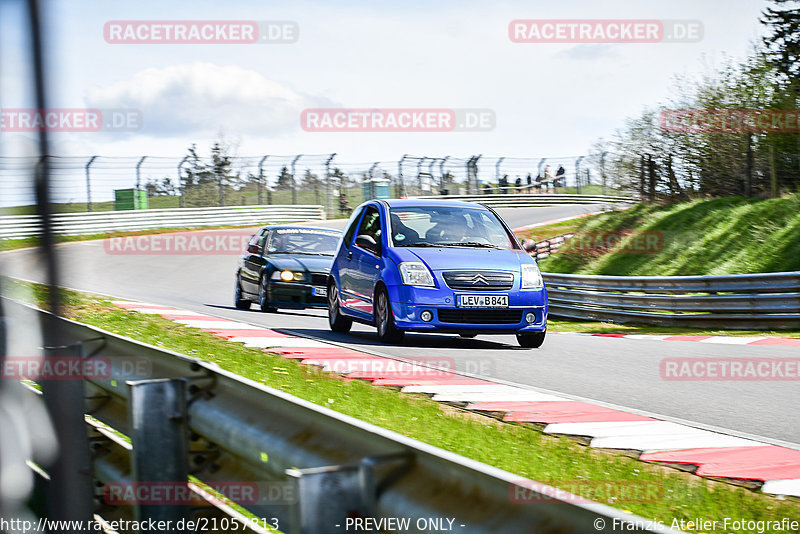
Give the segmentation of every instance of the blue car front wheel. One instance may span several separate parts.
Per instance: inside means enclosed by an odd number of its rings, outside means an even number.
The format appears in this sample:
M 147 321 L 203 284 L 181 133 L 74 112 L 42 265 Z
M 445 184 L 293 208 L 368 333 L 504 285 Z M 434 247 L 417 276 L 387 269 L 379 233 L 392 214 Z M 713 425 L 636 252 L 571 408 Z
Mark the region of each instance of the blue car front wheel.
M 518 342 L 521 347 L 526 348 L 539 348 L 543 343 L 545 339 L 546 335 L 546 331 L 542 331 L 542 332 L 530 334 L 517 334 L 516 337 Z
M 404 336 L 404 332 L 396 327 L 390 303 L 388 294 L 385 288 L 379 287 L 375 293 L 374 311 L 378 337 L 382 342 L 389 343 L 395 343 L 401 341 Z

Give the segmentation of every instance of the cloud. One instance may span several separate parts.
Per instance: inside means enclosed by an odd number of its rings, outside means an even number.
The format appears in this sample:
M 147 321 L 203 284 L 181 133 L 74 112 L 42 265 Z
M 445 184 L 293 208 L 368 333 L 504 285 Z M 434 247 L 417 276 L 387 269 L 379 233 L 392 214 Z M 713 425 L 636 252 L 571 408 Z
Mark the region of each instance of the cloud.
M 561 58 L 576 60 L 593 61 L 618 57 L 619 53 L 613 46 L 606 44 L 581 44 L 559 52 L 554 56 Z
M 304 94 L 286 85 L 266 78 L 256 71 L 233 65 L 221 66 L 206 62 L 196 62 L 191 64 L 175 65 L 163 68 L 149 68 L 136 73 L 129 79 L 102 86 L 91 87 L 87 92 L 87 105 L 93 109 L 126 108 L 141 111 L 143 126 L 139 133 L 159 137 L 188 136 L 215 134 L 221 131 L 233 135 L 248 134 L 273 135 L 299 129 L 299 116 L 304 108 L 331 106 L 326 98 Z

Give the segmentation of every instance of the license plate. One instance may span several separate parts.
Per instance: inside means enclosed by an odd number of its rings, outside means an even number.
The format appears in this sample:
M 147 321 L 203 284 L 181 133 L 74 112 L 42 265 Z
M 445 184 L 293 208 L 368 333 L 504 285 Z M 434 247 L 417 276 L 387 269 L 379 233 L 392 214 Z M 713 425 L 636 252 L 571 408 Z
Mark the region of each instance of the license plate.
M 327 288 L 317 287 L 312 287 L 312 296 L 325 297 L 327 297 Z
M 457 306 L 462 307 L 500 308 L 508 308 L 508 295 L 467 294 L 457 296 Z

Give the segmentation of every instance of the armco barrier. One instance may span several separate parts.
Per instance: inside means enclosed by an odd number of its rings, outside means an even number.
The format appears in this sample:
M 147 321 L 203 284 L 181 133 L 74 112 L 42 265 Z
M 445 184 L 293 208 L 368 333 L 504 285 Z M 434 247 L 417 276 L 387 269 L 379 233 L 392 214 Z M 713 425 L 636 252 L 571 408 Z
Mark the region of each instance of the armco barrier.
M 480 203 L 493 207 L 535 207 L 565 204 L 586 204 L 633 203 L 638 201 L 632 197 L 620 196 L 592 195 L 564 194 L 491 194 L 489 195 L 452 195 L 418 196 L 412 198 L 438 200 L 457 200 Z
M 800 271 L 793 272 L 708 276 L 672 276 L 660 277 L 587 275 L 543 273 L 549 294 L 550 315 L 563 318 L 672 326 L 707 327 L 733 329 L 800 329 Z
M 179 452 L 200 481 L 209 485 L 237 482 L 292 489 L 277 498 L 261 498 L 240 505 L 260 518 L 277 518 L 281 531 L 294 534 L 320 534 L 346 532 L 346 518 L 409 518 L 405 532 L 441 532 L 441 519 L 454 519 L 452 531 L 471 534 L 544 532 L 583 533 L 625 531 L 676 532 L 654 522 L 541 485 L 517 476 L 341 414 L 220 369 L 211 364 L 65 319 L 57 319 L 64 338 L 85 348 L 102 347 L 96 355 L 112 362 L 108 375 L 86 381 L 87 414 L 133 439 L 131 445 L 90 421 L 97 449 L 93 455 L 93 476 L 98 486 L 131 484 L 136 474 L 161 465 L 174 470 Z M 220 500 L 208 499 L 216 512 L 255 531 L 264 532 Z M 175 518 L 191 511 L 162 505 L 144 513 Z M 3 307 L 10 316 L 27 307 L 3 298 Z M 539 496 L 520 503 L 517 491 Z M 146 366 L 125 365 L 133 359 L 148 362 Z M 172 436 L 178 443 L 165 439 L 171 425 L 175 431 Z
M 260 206 L 243 206 L 219 207 L 163 209 L 57 214 L 53 215 L 54 233 L 65 235 L 81 235 L 120 231 L 132 231 L 162 228 L 184 228 L 231 225 L 239 226 L 311 220 L 324 220 L 326 216 L 323 207 L 319 205 L 264 205 Z M 0 216 L 0 239 L 31 237 L 41 232 L 39 217 L 35 215 L 24 216 Z

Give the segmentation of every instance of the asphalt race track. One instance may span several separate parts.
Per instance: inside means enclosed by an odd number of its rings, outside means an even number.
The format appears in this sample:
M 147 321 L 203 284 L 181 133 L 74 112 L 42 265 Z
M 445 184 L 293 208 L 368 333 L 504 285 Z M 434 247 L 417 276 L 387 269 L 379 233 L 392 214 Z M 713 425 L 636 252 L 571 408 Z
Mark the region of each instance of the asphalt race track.
M 426 361 L 454 360 L 457 369 L 494 380 L 561 393 L 697 425 L 800 449 L 800 398 L 796 381 L 663 381 L 659 375 L 659 361 L 666 357 L 750 357 L 755 358 L 798 357 L 797 347 L 732 345 L 550 334 L 540 350 L 519 349 L 514 336 L 482 336 L 467 340 L 451 335 L 409 334 L 400 346 L 387 346 L 377 342 L 373 328 L 355 325 L 350 335 L 329 332 L 325 310 L 287 311 L 272 314 L 234 309 L 232 301 L 234 275 L 239 256 L 234 253 L 193 255 L 109 254 L 102 240 L 59 245 L 63 286 L 157 304 L 173 306 L 339 343 L 379 354 Z M 598 205 L 568 205 L 543 208 L 500 209 L 512 228 L 598 210 Z M 0 253 L 0 270 L 5 275 L 42 282 L 45 275 L 35 249 Z M 344 220 L 325 221 L 325 226 L 342 228 Z

